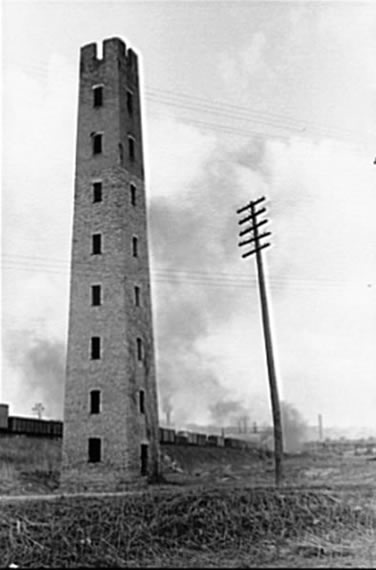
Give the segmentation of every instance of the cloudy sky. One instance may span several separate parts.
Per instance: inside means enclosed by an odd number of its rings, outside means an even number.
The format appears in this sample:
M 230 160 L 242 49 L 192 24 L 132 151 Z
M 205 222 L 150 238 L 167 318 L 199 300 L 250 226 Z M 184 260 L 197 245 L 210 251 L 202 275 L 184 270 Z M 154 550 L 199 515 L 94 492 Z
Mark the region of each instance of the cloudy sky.
M 273 245 L 265 254 L 277 373 L 281 396 L 296 407 L 312 425 L 320 412 L 326 425 L 376 427 L 376 166 L 372 165 L 376 154 L 376 8 L 374 3 L 349 2 L 149 2 L 14 1 L 3 1 L 2 22 L 2 134 L 2 386 L 0 400 L 9 403 L 13 414 L 30 414 L 34 402 L 44 402 L 47 417 L 61 417 L 67 328 L 79 50 L 82 45 L 116 35 L 140 55 L 142 69 L 143 117 L 155 335 L 161 414 L 169 400 L 176 423 L 212 421 L 225 402 L 245 411 L 255 421 L 270 421 L 269 392 L 254 258 L 240 259 L 236 209 L 251 199 L 266 195 Z

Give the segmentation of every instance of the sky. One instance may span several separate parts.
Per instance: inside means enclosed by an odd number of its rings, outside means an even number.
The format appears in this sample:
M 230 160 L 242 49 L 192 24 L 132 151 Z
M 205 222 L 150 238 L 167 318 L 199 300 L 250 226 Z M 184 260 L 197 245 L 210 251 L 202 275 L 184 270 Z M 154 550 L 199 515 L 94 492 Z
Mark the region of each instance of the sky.
M 265 196 L 272 245 L 264 254 L 277 379 L 281 398 L 294 406 L 308 423 L 315 424 L 320 413 L 326 426 L 366 428 L 376 435 L 376 225 L 373 217 L 376 205 L 376 63 L 376 5 L 372 2 L 248 2 L 106 1 L 23 2 L 5 0 L 2 4 L 2 313 L 2 369 L 0 401 L 10 403 L 10 414 L 31 415 L 34 403 L 43 402 L 45 417 L 62 418 L 65 358 L 68 318 L 70 255 L 72 230 L 79 49 L 83 45 L 117 35 L 140 55 L 143 127 L 155 344 L 161 420 L 170 404 L 175 425 L 231 421 L 242 414 L 257 422 L 271 423 L 270 401 L 255 259 L 241 259 L 237 210 L 251 199 Z

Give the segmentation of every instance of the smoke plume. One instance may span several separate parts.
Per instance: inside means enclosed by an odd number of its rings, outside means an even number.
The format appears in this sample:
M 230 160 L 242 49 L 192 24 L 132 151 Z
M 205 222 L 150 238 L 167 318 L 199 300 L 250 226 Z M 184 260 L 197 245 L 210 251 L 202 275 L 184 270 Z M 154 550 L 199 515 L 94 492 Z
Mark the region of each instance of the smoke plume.
M 239 421 L 249 417 L 250 413 L 240 402 L 229 399 L 224 401 L 219 401 L 209 406 L 209 409 L 211 416 L 213 422 L 222 427 L 226 425 L 237 425 Z
M 303 416 L 294 405 L 285 401 L 281 401 L 281 408 L 282 422 L 285 451 L 289 453 L 297 452 L 301 450 L 303 444 L 307 437 L 308 432 L 307 431 L 308 426 Z
M 16 373 L 16 377 L 22 386 L 22 401 L 20 405 L 24 414 L 31 415 L 32 411 L 29 407 L 31 403 L 41 402 L 45 408 L 43 416 L 56 419 L 62 419 L 65 366 L 65 345 L 59 341 L 49 340 L 45 338 L 37 338 L 28 331 L 21 331 L 8 335 L 4 344 L 4 356 L 8 364 L 9 370 Z M 28 408 L 24 408 L 26 402 Z

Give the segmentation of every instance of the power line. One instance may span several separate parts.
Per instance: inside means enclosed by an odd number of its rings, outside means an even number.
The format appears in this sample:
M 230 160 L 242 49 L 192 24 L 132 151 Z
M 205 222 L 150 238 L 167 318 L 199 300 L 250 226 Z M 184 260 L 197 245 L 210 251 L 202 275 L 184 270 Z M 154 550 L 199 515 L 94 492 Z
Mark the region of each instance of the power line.
M 190 275 L 188 273 L 183 275 L 173 272 L 164 274 L 154 271 L 150 271 L 153 283 L 188 285 L 237 289 L 247 288 L 251 284 L 256 282 L 254 278 L 243 278 L 216 276 L 214 275 L 210 276 Z M 304 279 L 284 278 L 276 278 L 270 277 L 269 280 L 272 287 L 280 289 L 293 288 L 300 290 L 317 290 L 350 287 L 358 287 L 365 285 L 359 282 L 355 283 L 354 282 L 348 283 L 344 281 L 324 281 Z M 31 265 L 9 262 L 2 267 L 6 270 L 21 271 L 54 275 L 64 275 L 69 276 L 70 272 L 69 268 L 55 268 L 43 265 L 39 266 L 35 264 Z M 113 277 L 113 270 L 101 270 L 101 278 Z M 78 268 L 77 273 L 91 277 L 92 273 L 89 268 L 87 270 Z M 141 281 L 148 278 L 141 278 L 136 275 L 133 279 Z
M 263 124 L 272 128 L 282 129 L 290 131 L 294 131 L 306 136 L 308 134 L 307 129 L 320 131 L 316 135 L 325 136 L 329 136 L 333 138 L 345 137 L 345 138 L 357 136 L 375 137 L 375 133 L 355 131 L 334 126 L 327 126 L 321 125 L 313 121 L 304 119 L 297 119 L 289 115 L 284 115 L 277 113 L 267 112 L 260 110 L 252 110 L 244 106 L 236 105 L 223 101 L 213 100 L 201 97 L 186 94 L 179 92 L 152 87 L 146 87 L 145 92 L 146 98 L 152 102 L 167 106 L 181 108 L 189 111 L 219 114 L 224 117 L 237 119 L 253 123 Z M 43 70 L 43 68 L 28 63 L 28 69 L 32 68 L 37 73 L 47 74 L 47 68 Z M 201 122 L 201 126 L 211 127 L 214 128 L 214 124 Z M 252 133 L 251 131 L 246 131 L 232 128 L 235 131 L 244 133 Z M 231 125 L 222 125 L 223 128 L 227 127 L 231 129 Z M 254 133 L 252 134 L 264 134 L 262 133 Z M 270 132 L 268 136 L 273 136 Z
M 348 138 L 358 134 L 349 130 L 341 129 L 337 127 L 331 127 L 319 125 L 311 121 L 295 120 L 287 117 L 275 118 L 271 118 L 267 113 L 248 110 L 247 112 L 238 109 L 237 112 L 230 112 L 224 106 L 206 104 L 200 106 L 193 102 L 186 102 L 179 99 L 175 99 L 157 96 L 150 92 L 146 92 L 146 97 L 150 102 L 163 105 L 181 108 L 186 110 L 202 112 L 208 113 L 252 123 L 259 123 L 270 127 L 287 130 L 294 131 L 302 135 L 308 130 L 316 130 L 319 134 L 336 138 L 340 136 Z M 362 133 L 363 137 L 367 133 Z
M 5 254 L 1 254 L 5 263 L 9 263 L 25 265 L 32 263 L 32 266 L 59 268 L 69 271 L 70 269 L 71 260 L 67 259 L 41 256 L 18 254 Z M 246 279 L 247 281 L 251 278 L 249 274 L 241 273 L 231 273 L 227 271 L 204 271 L 193 268 L 181 269 L 176 269 L 156 267 L 152 271 L 157 274 L 163 275 L 188 276 L 194 275 L 200 277 L 212 278 L 213 275 L 219 278 L 229 278 L 239 280 Z M 314 279 L 299 278 L 298 281 L 304 282 L 308 281 L 310 282 L 343 283 L 342 279 L 333 279 L 325 277 L 317 277 Z M 84 268 L 91 269 L 90 261 L 82 261 L 74 263 Z M 122 269 L 124 264 L 111 264 L 111 268 Z M 290 281 L 290 278 L 279 278 L 281 279 Z
M 153 96 L 153 93 L 169 94 L 174 98 L 186 100 L 190 101 L 194 100 L 201 101 L 211 108 L 226 109 L 234 109 L 238 115 L 245 116 L 254 116 L 258 118 L 268 117 L 282 121 L 286 121 L 299 126 L 302 127 L 309 125 L 313 127 L 327 129 L 329 126 L 321 125 L 311 120 L 303 119 L 299 119 L 295 118 L 291 115 L 285 115 L 271 112 L 252 110 L 246 107 L 212 99 L 188 95 L 174 91 L 155 88 L 151 87 L 145 91 Z M 339 132 L 347 134 L 351 136 L 355 134 L 369 135 L 370 136 L 375 137 L 376 133 L 355 131 L 334 126 L 329 128 L 333 129 Z

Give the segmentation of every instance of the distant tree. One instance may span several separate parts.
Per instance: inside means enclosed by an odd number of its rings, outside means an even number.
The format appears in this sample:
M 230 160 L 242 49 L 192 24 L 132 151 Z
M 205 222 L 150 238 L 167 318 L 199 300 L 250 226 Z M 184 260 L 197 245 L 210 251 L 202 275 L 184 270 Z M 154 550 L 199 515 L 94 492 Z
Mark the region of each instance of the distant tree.
M 43 412 L 45 411 L 45 408 L 41 402 L 38 402 L 33 406 L 32 411 L 37 414 L 38 419 L 42 419 Z

